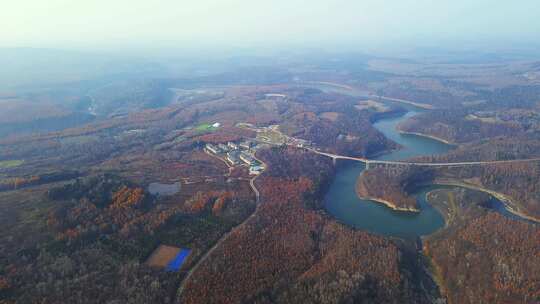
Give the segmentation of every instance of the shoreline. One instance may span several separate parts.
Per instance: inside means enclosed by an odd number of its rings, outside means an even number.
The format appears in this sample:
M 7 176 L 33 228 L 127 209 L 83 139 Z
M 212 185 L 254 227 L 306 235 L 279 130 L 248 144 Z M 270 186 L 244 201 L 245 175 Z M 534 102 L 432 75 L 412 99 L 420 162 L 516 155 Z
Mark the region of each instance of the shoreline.
M 395 211 L 406 212 L 410 212 L 417 213 L 421 212 L 421 210 L 416 208 L 403 207 L 399 207 L 397 206 L 393 203 L 387 200 L 382 199 L 373 197 L 366 197 L 362 196 L 357 193 L 357 197 L 362 200 L 368 200 L 373 202 L 376 203 L 382 204 L 391 209 Z
M 424 186 L 431 186 L 435 185 L 446 186 L 452 186 L 461 187 L 486 193 L 492 196 L 503 203 L 505 209 L 512 214 L 521 218 L 535 223 L 540 225 L 540 219 L 535 218 L 520 211 L 515 207 L 515 204 L 512 199 L 501 193 L 477 186 L 455 181 L 438 181 L 421 185 Z M 359 199 L 373 201 L 371 202 L 382 204 L 395 211 L 406 212 L 412 212 L 417 213 L 422 211 L 420 209 L 408 207 L 399 207 L 394 203 L 388 200 L 370 196 L 361 195 L 357 189 L 356 194 Z M 441 206 L 434 204 L 428 200 L 429 195 L 438 189 L 434 189 L 426 193 L 426 199 L 430 205 L 431 205 L 439 211 L 445 220 L 445 228 L 448 227 L 450 220 L 450 214 L 449 210 L 442 210 Z
M 421 109 L 428 110 L 432 110 L 436 108 L 433 105 L 406 100 L 403 99 L 390 97 L 373 94 L 366 90 L 364 97 L 371 98 L 377 98 L 389 101 L 407 104 Z M 361 96 L 363 92 L 361 89 L 357 88 L 344 84 L 332 82 L 322 81 L 304 81 L 303 83 L 310 85 L 324 85 L 333 87 L 349 91 L 357 91 Z
M 419 213 L 421 210 L 415 207 L 400 207 L 398 206 L 394 203 L 390 201 L 385 199 L 362 195 L 359 190 L 357 185 L 356 187 L 355 185 L 355 193 L 357 197 L 361 200 L 368 200 L 373 202 L 376 203 L 382 204 L 391 209 L 397 211 L 406 212 L 410 212 Z M 362 172 L 358 178 L 359 180 L 362 175 Z
M 422 250 L 422 254 L 429 262 L 427 272 L 433 280 L 439 289 L 439 293 L 443 298 L 447 298 L 448 292 L 441 267 L 435 262 L 435 260 L 431 254 L 428 247 L 423 243 Z
M 377 95 L 370 95 L 369 97 L 379 98 L 384 100 L 402 103 L 426 110 L 432 110 L 436 108 L 433 105 L 415 102 L 407 100 L 396 98 L 389 97 Z
M 536 223 L 540 223 L 540 219 L 538 219 L 532 216 L 525 214 L 517 209 L 515 206 L 516 205 L 511 198 L 501 193 L 491 190 L 475 185 L 467 184 L 462 182 L 449 180 L 436 180 L 430 184 L 432 185 L 455 186 L 480 191 L 487 193 L 491 195 L 497 199 L 502 202 L 506 210 L 511 213 L 526 220 L 528 220 Z
M 355 88 L 345 84 L 335 83 L 336 82 L 318 81 L 305 81 L 306 84 L 319 85 L 325 85 L 343 89 L 353 91 L 355 90 Z
M 454 219 L 455 218 L 451 216 L 455 213 L 455 210 L 450 210 L 450 206 L 448 205 L 443 204 L 443 203 L 430 200 L 434 193 L 442 189 L 433 189 L 429 191 L 427 191 L 425 196 L 426 202 L 434 208 L 443 216 L 445 224 L 441 229 L 445 229 L 449 227 L 451 223 Z M 430 184 L 433 185 L 435 184 Z
M 405 131 L 399 128 L 399 125 L 397 128 L 398 133 L 408 135 L 414 135 L 416 136 L 428 138 L 451 146 L 458 146 L 458 144 L 454 143 L 451 142 L 442 138 L 431 135 L 426 134 L 422 133 L 415 132 Z
M 368 195 L 362 195 L 360 192 L 362 191 L 358 188 L 360 187 L 361 179 L 365 173 L 366 171 L 367 170 L 363 170 L 357 178 L 354 191 L 356 196 L 361 200 L 368 200 L 374 202 L 372 203 L 377 203 L 382 204 L 391 209 L 395 211 L 406 212 L 412 212 L 417 213 L 421 212 L 421 210 L 415 207 L 400 207 L 391 201 L 380 198 L 373 197 Z

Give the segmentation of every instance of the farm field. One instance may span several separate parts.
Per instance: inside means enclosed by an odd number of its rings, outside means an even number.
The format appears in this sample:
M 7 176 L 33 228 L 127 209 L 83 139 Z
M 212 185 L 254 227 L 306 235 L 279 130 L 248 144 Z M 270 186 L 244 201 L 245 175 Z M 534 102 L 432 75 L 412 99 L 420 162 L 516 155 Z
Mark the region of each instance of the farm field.
M 214 130 L 219 129 L 213 126 L 213 124 L 207 123 L 204 123 L 197 125 L 194 130 L 202 133 L 216 131 Z
M 17 167 L 23 164 L 25 162 L 22 160 L 8 160 L 6 161 L 0 161 L 0 169 L 7 168 L 12 168 Z

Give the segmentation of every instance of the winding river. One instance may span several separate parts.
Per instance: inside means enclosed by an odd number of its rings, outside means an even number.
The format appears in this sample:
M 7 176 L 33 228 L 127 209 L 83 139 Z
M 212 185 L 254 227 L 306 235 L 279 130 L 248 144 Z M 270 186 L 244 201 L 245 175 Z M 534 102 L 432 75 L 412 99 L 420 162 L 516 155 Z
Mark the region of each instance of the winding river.
M 426 193 L 438 186 L 423 187 L 416 195 L 417 201 L 421 210 L 419 213 L 398 211 L 389 208 L 382 204 L 358 198 L 355 189 L 355 185 L 358 177 L 365 167 L 361 162 L 343 160 L 336 172 L 336 176 L 325 197 L 325 206 L 328 212 L 340 221 L 351 226 L 384 235 L 412 239 L 422 235 L 427 235 L 444 226 L 444 219 L 441 214 L 426 201 Z M 395 127 L 401 122 L 418 113 L 411 110 L 402 116 L 382 119 L 373 125 L 388 138 L 403 146 L 403 148 L 380 156 L 378 160 L 401 160 L 416 156 L 446 153 L 453 147 L 444 143 L 428 138 L 414 135 L 400 134 Z
M 443 227 L 445 223 L 443 216 L 432 206 L 426 200 L 426 194 L 435 189 L 447 188 L 451 186 L 435 185 L 421 187 L 414 195 L 416 197 L 420 212 L 406 212 L 393 210 L 383 204 L 368 200 L 363 200 L 358 197 L 355 188 L 357 179 L 366 166 L 362 163 L 348 160 L 338 160 L 338 166 L 335 177 L 326 194 L 324 200 L 326 210 L 339 221 L 350 226 L 382 235 L 410 239 L 415 239 L 420 236 L 428 235 Z M 400 134 L 396 128 L 399 123 L 406 120 L 424 110 L 408 104 L 398 104 L 409 112 L 399 117 L 383 118 L 372 125 L 388 138 L 401 145 L 402 149 L 378 156 L 377 160 L 402 160 L 417 156 L 443 154 L 455 147 L 427 137 L 410 134 Z M 306 84 L 322 91 L 338 93 L 361 98 L 373 98 L 366 92 L 355 89 L 344 88 L 327 83 Z M 506 216 L 516 219 L 529 221 L 508 211 L 503 203 L 492 196 L 490 203 L 492 209 Z M 383 103 L 395 103 L 390 100 Z

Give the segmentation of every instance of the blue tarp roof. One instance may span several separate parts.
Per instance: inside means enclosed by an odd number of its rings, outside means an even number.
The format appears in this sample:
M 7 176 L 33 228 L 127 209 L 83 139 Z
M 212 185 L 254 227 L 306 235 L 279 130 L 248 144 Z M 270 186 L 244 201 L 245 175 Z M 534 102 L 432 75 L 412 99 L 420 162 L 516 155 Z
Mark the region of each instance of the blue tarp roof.
M 186 258 L 188 257 L 190 253 L 190 249 L 181 249 L 180 251 L 174 259 L 170 261 L 166 268 L 167 271 L 178 271 L 181 267 Z

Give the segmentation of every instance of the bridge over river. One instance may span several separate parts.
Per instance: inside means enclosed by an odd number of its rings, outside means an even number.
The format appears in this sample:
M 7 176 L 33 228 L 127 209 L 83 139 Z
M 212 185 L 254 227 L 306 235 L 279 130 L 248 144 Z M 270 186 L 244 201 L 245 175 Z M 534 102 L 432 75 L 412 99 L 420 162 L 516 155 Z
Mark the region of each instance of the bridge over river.
M 512 163 L 529 162 L 540 161 L 540 158 L 519 159 L 505 160 L 481 161 L 455 162 L 430 163 L 424 162 L 404 161 L 382 160 L 374 160 L 370 159 L 339 155 L 320 151 L 312 148 L 307 148 L 308 150 L 320 155 L 326 156 L 332 158 L 334 161 L 340 159 L 357 161 L 365 163 L 368 170 L 370 165 L 375 164 L 389 165 L 410 166 L 440 167 L 448 167 L 471 166 L 480 165 L 499 164 Z

